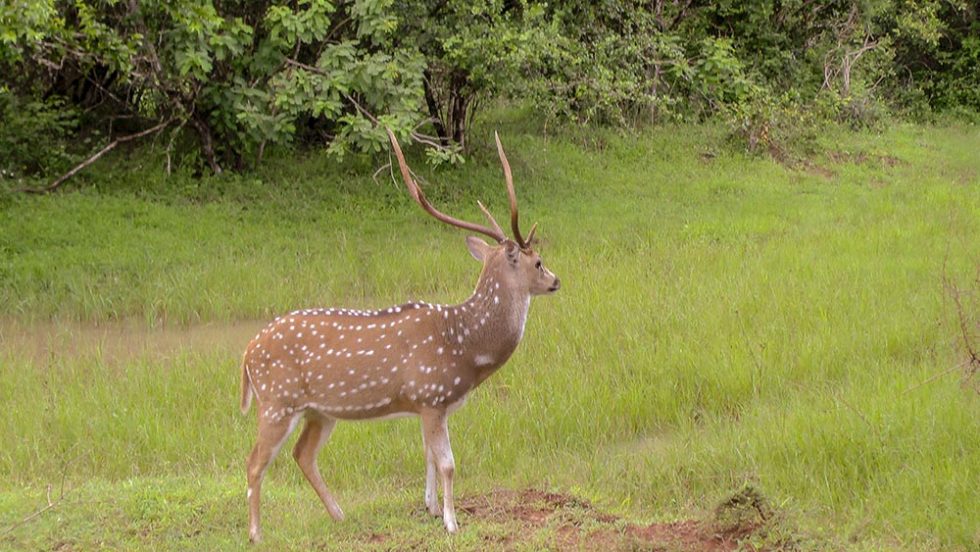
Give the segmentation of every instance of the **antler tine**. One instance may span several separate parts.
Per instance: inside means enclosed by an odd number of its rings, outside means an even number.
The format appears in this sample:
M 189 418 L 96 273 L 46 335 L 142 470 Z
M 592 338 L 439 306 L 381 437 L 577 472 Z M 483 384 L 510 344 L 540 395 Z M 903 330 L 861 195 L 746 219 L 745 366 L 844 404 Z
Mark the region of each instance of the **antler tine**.
M 516 193 L 514 188 L 511 169 L 497 132 L 495 130 L 495 139 L 499 157 L 503 167 L 504 173 L 509 199 L 511 214 L 511 225 L 512 231 L 517 242 L 524 249 L 527 245 L 519 230 L 518 217 L 518 210 Z
M 497 224 L 493 230 L 483 226 L 460 220 L 440 212 L 429 203 L 421 189 L 412 177 L 398 142 L 390 128 L 386 127 L 386 131 L 391 142 L 399 167 L 403 179 L 413 199 L 427 212 L 435 218 L 450 225 L 471 231 L 483 234 L 500 242 L 507 238 Z
M 531 247 L 533 239 L 537 226 L 537 222 L 536 222 L 532 225 L 531 229 L 526 238 L 527 245 Z
M 499 233 L 501 236 L 505 235 L 502 229 L 487 208 L 478 200 L 477 203 L 479 207 L 492 226 L 495 232 Z

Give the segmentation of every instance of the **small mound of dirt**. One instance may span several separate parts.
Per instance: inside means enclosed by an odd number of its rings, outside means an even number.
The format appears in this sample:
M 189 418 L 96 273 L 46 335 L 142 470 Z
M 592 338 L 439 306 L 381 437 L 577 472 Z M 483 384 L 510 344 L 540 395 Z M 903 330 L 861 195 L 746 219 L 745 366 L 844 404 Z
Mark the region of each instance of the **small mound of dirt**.
M 831 150 L 826 153 L 825 157 L 830 166 L 826 166 L 810 158 L 798 158 L 783 156 L 773 156 L 774 159 L 785 167 L 829 180 L 835 177 L 837 173 L 831 166 L 848 164 L 861 165 L 871 165 L 883 168 L 890 168 L 906 164 L 902 159 L 888 155 L 871 154 L 864 152 L 850 152 L 838 150 Z M 872 185 L 877 188 L 884 187 L 883 181 L 877 180 Z
M 487 537 L 497 549 L 508 549 L 538 545 L 557 550 L 622 550 L 707 551 L 718 552 L 738 549 L 741 543 L 763 526 L 765 519 L 749 516 L 743 522 L 726 515 L 723 523 L 712 521 L 685 520 L 666 523 L 636 524 L 597 509 L 588 501 L 568 494 L 541 491 L 536 489 L 512 490 L 498 489 L 488 494 L 465 497 L 458 501 L 457 510 L 466 513 L 478 523 L 506 527 L 505 531 L 492 531 L 493 535 Z M 736 494 L 728 501 L 738 505 L 737 512 L 743 512 L 743 502 L 753 511 L 762 504 L 761 498 Z
M 720 503 L 715 509 L 712 524 L 718 534 L 725 535 L 734 539 L 742 539 L 760 529 L 773 517 L 774 513 L 766 498 L 754 487 L 747 485 Z
M 843 164 L 847 163 L 852 164 L 876 164 L 885 167 L 892 167 L 904 164 L 902 160 L 896 157 L 888 155 L 869 154 L 865 152 L 850 152 L 838 150 L 827 152 L 827 156 L 833 163 Z

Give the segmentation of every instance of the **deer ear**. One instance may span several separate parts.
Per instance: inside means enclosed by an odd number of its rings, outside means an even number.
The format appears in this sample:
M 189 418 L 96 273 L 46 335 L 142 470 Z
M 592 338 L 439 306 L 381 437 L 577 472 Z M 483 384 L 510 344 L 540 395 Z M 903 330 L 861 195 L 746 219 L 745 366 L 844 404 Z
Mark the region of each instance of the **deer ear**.
M 468 236 L 466 239 L 467 246 L 472 256 L 477 260 L 482 262 L 485 258 L 490 247 L 489 245 L 479 238 L 472 236 Z
M 520 257 L 521 252 L 519 247 L 514 241 L 508 240 L 504 243 L 505 251 L 508 260 L 512 265 L 516 265 Z

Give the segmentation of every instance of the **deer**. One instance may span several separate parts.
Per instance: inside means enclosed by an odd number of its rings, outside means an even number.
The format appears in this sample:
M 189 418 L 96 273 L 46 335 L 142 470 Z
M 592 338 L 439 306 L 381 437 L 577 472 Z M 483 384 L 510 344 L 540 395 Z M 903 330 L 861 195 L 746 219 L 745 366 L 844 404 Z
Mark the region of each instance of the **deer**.
M 413 177 L 394 133 L 386 129 L 403 180 L 412 199 L 427 213 L 443 223 L 493 239 L 493 244 L 471 235 L 465 239 L 470 254 L 483 265 L 473 294 L 462 303 L 450 305 L 413 302 L 378 310 L 319 308 L 297 310 L 276 318 L 248 343 L 241 365 L 240 410 L 246 415 L 253 400 L 257 403 L 257 439 L 246 461 L 250 542 L 260 541 L 260 492 L 266 470 L 301 419 L 305 423 L 292 451 L 296 463 L 332 518 L 341 522 L 345 515 L 324 482 L 315 459 L 339 421 L 376 420 L 417 415 L 421 422 L 425 467 L 424 505 L 430 515 L 441 518 L 448 533 L 459 531 L 453 503 L 454 458 L 449 439 L 448 416 L 463 404 L 471 392 L 507 362 L 523 338 L 531 297 L 556 293 L 561 280 L 543 265 L 540 255 L 532 247 L 536 223 L 525 238 L 520 231 L 517 201 L 510 167 L 498 134 L 495 140 L 508 194 L 513 238 L 508 238 L 483 202 L 476 202 L 490 226 L 464 221 L 442 213 L 430 203 Z M 437 492 L 437 477 L 443 493 L 441 506 Z

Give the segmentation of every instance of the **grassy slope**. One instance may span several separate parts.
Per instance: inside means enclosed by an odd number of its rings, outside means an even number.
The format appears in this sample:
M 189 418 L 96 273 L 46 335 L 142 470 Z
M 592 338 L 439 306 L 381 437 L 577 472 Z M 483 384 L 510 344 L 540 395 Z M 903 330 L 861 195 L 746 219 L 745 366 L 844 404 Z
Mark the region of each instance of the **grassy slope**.
M 980 401 L 951 374 L 922 383 L 957 363 L 956 330 L 940 284 L 942 266 L 966 283 L 980 254 L 980 134 L 975 128 L 898 127 L 882 134 L 837 134 L 824 138 L 827 149 L 868 154 L 860 163 L 820 156 L 816 162 L 834 173 L 799 171 L 729 153 L 711 127 L 660 128 L 627 138 L 603 133 L 588 142 L 545 139 L 504 120 L 501 127 L 515 170 L 525 221 L 539 220 L 544 258 L 565 284 L 558 296 L 535 301 L 523 348 L 452 420 L 460 494 L 528 485 L 569 490 L 639 519 L 696 515 L 747 481 L 761 488 L 813 542 L 860 548 L 938 546 L 967 549 L 979 543 Z M 0 531 L 43 504 L 44 487 L 67 471 L 72 503 L 0 538 L 0 546 L 132 546 L 136 543 L 199 549 L 241 545 L 245 535 L 242 460 L 252 441 L 254 419 L 237 415 L 237 358 L 252 328 L 234 324 L 306 305 L 380 306 L 413 298 L 446 302 L 466 297 L 478 272 L 459 233 L 422 216 L 390 180 L 371 181 L 372 162 L 351 161 L 339 168 L 319 154 L 277 159 L 250 177 L 163 180 L 157 163 L 118 157 L 91 170 L 84 189 L 44 198 L 0 198 L 0 406 Z M 373 424 L 341 424 L 320 462 L 354 523 L 331 525 L 286 454 L 271 469 L 265 519 L 272 548 L 314 546 L 336 538 L 365 542 L 373 532 L 447 545 L 434 522 L 420 525 L 421 457 L 417 425 L 410 420 Z M 111 354 L 99 347 L 40 355 L 27 352 L 32 335 L 42 332 L 65 344 L 90 323 L 136 318 L 142 326 L 214 324 L 227 328 L 220 340 L 161 353 Z M 429 197 L 454 214 L 477 220 L 476 198 L 486 198 L 499 213 L 507 208 L 498 169 L 485 134 L 474 162 L 457 170 L 427 171 Z M 486 529 L 477 528 L 456 543 L 477 548 Z

